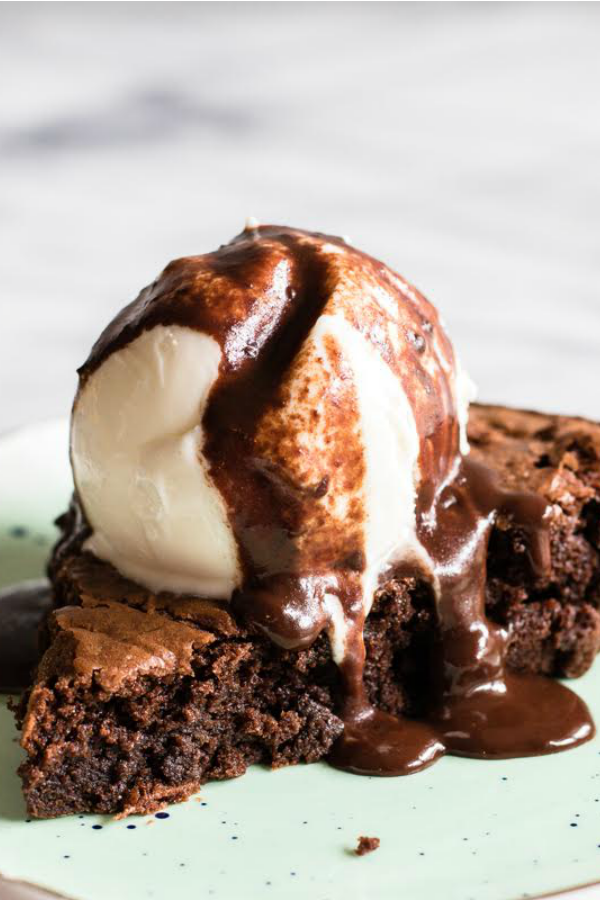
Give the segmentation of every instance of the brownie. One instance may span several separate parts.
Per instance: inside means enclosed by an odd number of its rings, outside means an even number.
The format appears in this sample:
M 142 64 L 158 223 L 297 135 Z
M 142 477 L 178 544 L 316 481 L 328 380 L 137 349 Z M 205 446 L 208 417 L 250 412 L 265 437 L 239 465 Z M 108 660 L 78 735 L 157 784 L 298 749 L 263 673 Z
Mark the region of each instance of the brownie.
M 364 856 L 378 849 L 380 845 L 380 839 L 376 837 L 359 836 L 357 846 L 354 852 L 356 856 Z
M 185 799 L 208 780 L 239 776 L 254 762 L 276 767 L 325 758 L 344 727 L 338 713 L 339 677 L 324 634 L 307 649 L 286 652 L 234 615 L 229 604 L 167 594 L 153 595 L 81 549 L 81 530 L 71 514 L 60 519 L 64 533 L 49 567 L 57 604 L 47 623 L 45 651 L 32 688 L 23 698 L 18 712 L 26 758 L 20 769 L 30 815 L 41 817 L 91 811 L 123 815 L 154 811 L 169 802 Z M 600 425 L 579 419 L 474 404 L 471 410 L 469 433 L 472 456 L 494 469 L 502 486 L 535 491 L 550 504 L 551 566 L 548 574 L 536 577 L 529 564 L 525 535 L 506 517 L 497 519 L 488 552 L 487 614 L 510 630 L 508 665 L 515 670 L 574 677 L 588 670 L 600 645 Z M 436 619 L 430 586 L 412 577 L 395 577 L 379 589 L 365 627 L 367 658 L 364 677 L 370 701 L 383 711 L 421 716 L 429 704 L 429 653 L 436 634 Z

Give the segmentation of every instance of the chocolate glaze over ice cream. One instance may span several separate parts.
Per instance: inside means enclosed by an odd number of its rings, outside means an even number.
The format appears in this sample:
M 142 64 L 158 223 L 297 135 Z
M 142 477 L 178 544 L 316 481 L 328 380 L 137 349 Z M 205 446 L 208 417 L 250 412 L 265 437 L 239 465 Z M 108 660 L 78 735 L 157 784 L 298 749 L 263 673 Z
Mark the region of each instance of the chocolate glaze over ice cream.
M 549 561 L 547 510 L 539 496 L 501 491 L 486 468 L 469 460 L 465 434 L 470 388 L 433 307 L 422 295 L 383 264 L 334 237 L 272 226 L 252 227 L 214 253 L 177 260 L 106 328 L 83 367 L 73 413 L 71 449 L 77 496 L 92 534 L 84 547 L 150 589 L 230 600 L 234 609 L 285 649 L 304 648 L 326 630 L 342 677 L 341 713 L 346 727 L 331 756 L 333 764 L 362 773 L 403 774 L 432 763 L 445 750 L 466 755 L 496 757 L 550 752 L 580 743 L 594 733 L 584 702 L 561 685 L 543 678 L 505 673 L 506 632 L 486 619 L 484 605 L 487 542 L 497 515 L 507 516 L 524 529 L 532 571 L 542 577 Z M 402 721 L 369 706 L 362 682 L 364 660 L 363 625 L 378 586 L 393 574 L 415 573 L 430 584 L 439 620 L 439 636 L 431 662 L 431 687 L 438 699 L 430 722 Z

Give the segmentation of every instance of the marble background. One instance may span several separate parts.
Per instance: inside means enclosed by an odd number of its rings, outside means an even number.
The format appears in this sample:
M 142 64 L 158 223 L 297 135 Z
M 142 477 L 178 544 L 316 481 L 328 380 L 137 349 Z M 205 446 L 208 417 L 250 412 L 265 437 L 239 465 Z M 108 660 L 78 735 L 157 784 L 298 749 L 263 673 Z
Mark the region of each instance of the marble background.
M 2 3 L 0 15 L 0 431 L 68 411 L 75 386 L 74 370 L 107 320 L 173 257 L 209 250 L 241 230 L 246 216 L 350 235 L 354 242 L 392 264 L 437 303 L 483 399 L 600 416 L 600 6 L 596 4 L 407 4 L 385 3 L 106 4 Z
M 0 4 L 0 9 L 0 432 L 34 420 L 68 413 L 75 386 L 75 370 L 106 321 L 173 257 L 212 249 L 240 230 L 247 216 L 349 235 L 356 244 L 387 261 L 422 288 L 442 310 L 454 340 L 484 399 L 600 417 L 600 4 L 193 3 Z

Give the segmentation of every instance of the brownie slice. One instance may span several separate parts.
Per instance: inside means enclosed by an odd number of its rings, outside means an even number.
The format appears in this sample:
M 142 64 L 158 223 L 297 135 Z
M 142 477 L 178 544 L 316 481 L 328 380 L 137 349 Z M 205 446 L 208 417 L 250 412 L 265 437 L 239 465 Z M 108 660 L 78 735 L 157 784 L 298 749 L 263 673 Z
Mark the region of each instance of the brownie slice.
M 600 647 L 600 452 L 600 425 L 583 419 L 489 406 L 473 405 L 469 425 L 469 439 L 473 456 L 493 468 L 501 484 L 513 489 L 527 489 L 544 496 L 550 507 L 551 571 L 546 579 L 536 581 L 528 568 L 525 535 L 508 520 L 500 518 L 492 535 L 488 556 L 487 610 L 489 617 L 510 627 L 509 663 L 514 669 L 575 678 L 588 669 Z
M 281 651 L 267 638 L 238 624 L 224 605 L 188 598 L 150 595 L 86 553 L 66 565 L 79 605 L 63 606 L 51 614 L 48 624 L 48 648 L 40 664 L 35 684 L 22 703 L 22 744 L 29 755 L 21 770 L 30 815 L 44 817 L 86 811 L 127 814 L 149 812 L 190 795 L 206 780 L 241 776 L 249 764 L 260 761 L 274 767 L 325 757 L 344 727 L 335 712 L 338 675 L 324 634 L 307 651 Z M 420 626 L 410 593 L 419 594 L 414 582 L 396 585 L 380 598 L 370 637 L 373 662 L 368 677 L 373 700 L 390 709 L 406 708 L 407 699 L 393 667 L 398 648 L 409 646 L 409 634 Z
M 111 566 L 82 551 L 77 522 L 68 515 L 61 520 L 64 533 L 50 566 L 57 607 L 47 623 L 47 646 L 34 685 L 22 701 L 19 715 L 27 758 L 20 769 L 30 815 L 43 817 L 87 811 L 122 814 L 148 812 L 190 795 L 206 780 L 235 777 L 257 761 L 274 767 L 324 758 L 344 727 L 336 712 L 339 693 L 338 675 L 324 634 L 308 650 L 286 652 L 236 618 L 228 604 L 166 594 L 154 595 L 120 576 Z M 488 559 L 487 611 L 510 629 L 509 665 L 514 669 L 577 677 L 591 665 L 600 643 L 600 426 L 585 420 L 474 405 L 469 428 L 473 456 L 494 468 L 500 481 L 508 487 L 538 491 L 551 505 L 552 566 L 548 577 L 536 580 L 529 567 L 524 536 L 509 519 L 499 519 L 493 532 Z M 436 623 L 430 587 L 411 578 L 392 579 L 378 592 L 364 632 L 367 651 L 365 680 L 372 703 L 392 713 L 421 714 L 428 706 L 428 659 Z

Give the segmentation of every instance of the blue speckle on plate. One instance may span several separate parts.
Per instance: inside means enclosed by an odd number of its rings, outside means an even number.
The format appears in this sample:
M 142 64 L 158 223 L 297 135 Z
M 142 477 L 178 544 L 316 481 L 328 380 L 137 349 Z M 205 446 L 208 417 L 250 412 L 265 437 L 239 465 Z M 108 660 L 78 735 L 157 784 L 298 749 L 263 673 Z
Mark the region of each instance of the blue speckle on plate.
M 136 825 L 132 824 L 130 824 L 126 826 L 128 830 L 132 830 L 136 828 Z
M 100 830 L 104 827 L 103 826 L 99 824 L 96 824 L 92 826 L 93 831 L 94 830 Z
M 158 812 L 155 814 L 155 818 L 160 819 L 165 819 L 169 818 L 169 813 L 165 812 Z
M 26 537 L 28 534 L 28 529 L 23 526 L 14 526 L 9 529 L 9 535 L 14 538 L 19 539 Z

